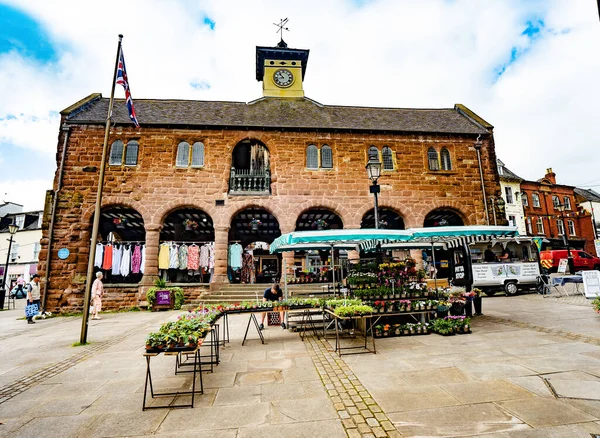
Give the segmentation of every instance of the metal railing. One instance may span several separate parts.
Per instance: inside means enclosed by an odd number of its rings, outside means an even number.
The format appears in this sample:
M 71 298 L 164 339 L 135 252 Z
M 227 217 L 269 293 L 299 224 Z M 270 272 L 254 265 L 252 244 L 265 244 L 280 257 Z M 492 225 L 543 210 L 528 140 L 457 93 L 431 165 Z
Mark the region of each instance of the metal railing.
M 229 190 L 229 194 L 244 194 L 248 193 L 259 194 L 270 194 L 270 174 L 269 170 L 259 171 L 252 171 L 248 169 L 237 169 L 232 167 L 230 175 Z

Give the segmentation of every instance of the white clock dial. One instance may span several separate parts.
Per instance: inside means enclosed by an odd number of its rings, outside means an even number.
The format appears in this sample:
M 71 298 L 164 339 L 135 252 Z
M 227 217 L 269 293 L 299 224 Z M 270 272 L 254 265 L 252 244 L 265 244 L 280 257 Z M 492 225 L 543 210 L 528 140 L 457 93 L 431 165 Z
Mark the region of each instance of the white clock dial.
M 294 79 L 293 75 L 291 71 L 286 69 L 280 69 L 276 71 L 273 76 L 273 79 L 276 85 L 280 87 L 288 87 L 292 84 Z

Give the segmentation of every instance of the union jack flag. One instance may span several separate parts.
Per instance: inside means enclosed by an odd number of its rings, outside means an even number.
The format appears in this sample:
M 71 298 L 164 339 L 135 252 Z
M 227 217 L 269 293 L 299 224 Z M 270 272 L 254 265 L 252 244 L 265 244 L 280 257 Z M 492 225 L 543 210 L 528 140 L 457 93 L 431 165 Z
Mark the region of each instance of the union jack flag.
M 140 127 L 137 119 L 134 106 L 131 95 L 128 79 L 126 71 L 124 58 L 122 49 L 121 47 L 119 58 L 116 80 L 116 84 L 122 85 L 125 91 L 126 105 L 128 109 L 130 119 L 132 120 L 136 127 Z

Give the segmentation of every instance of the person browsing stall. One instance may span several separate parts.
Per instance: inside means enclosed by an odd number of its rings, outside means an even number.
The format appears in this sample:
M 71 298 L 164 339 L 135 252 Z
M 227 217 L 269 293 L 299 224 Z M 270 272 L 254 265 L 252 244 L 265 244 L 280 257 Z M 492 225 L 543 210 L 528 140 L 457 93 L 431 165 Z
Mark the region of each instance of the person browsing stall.
M 274 302 L 283 300 L 283 294 L 279 284 L 274 284 L 272 287 L 265 289 L 263 297 L 263 302 Z M 285 316 L 285 312 L 281 310 L 280 315 L 281 327 L 286 330 L 286 326 L 284 318 Z M 264 321 L 267 313 L 263 312 L 262 314 L 260 326 L 259 325 L 260 330 L 264 330 Z

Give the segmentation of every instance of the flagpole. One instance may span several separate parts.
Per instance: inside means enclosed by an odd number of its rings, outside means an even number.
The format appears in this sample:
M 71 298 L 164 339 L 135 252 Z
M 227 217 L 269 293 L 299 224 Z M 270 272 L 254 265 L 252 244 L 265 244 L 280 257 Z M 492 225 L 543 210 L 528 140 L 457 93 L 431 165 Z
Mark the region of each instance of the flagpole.
M 108 111 L 105 128 L 104 143 L 103 142 L 102 156 L 99 174 L 99 178 L 91 239 L 90 244 L 87 273 L 85 287 L 82 324 L 80 339 L 81 344 L 87 344 L 87 333 L 89 317 L 90 296 L 92 283 L 94 274 L 94 264 L 95 248 L 97 241 L 101 210 L 101 205 L 105 170 L 111 119 L 118 66 L 121 49 L 123 34 L 118 34 L 119 38 L 114 71 L 112 79 L 112 85 Z

